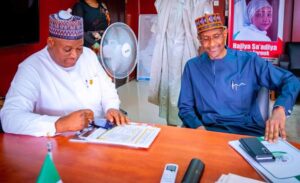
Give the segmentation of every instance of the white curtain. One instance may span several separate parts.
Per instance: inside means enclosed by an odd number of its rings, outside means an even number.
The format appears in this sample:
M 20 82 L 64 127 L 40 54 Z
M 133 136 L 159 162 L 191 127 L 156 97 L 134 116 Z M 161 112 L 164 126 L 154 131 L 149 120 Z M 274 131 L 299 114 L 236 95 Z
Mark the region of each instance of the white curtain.
M 155 27 L 156 41 L 152 61 L 150 80 L 149 94 L 148 101 L 154 104 L 159 105 L 161 117 L 166 118 L 169 125 L 181 125 L 182 123 L 178 116 L 178 110 L 177 105 L 181 83 L 181 76 L 186 62 L 197 55 L 197 51 L 200 45 L 197 39 L 197 32 L 195 23 L 195 19 L 205 13 L 213 13 L 213 8 L 210 0 L 156 0 L 155 4 L 158 14 L 158 19 Z

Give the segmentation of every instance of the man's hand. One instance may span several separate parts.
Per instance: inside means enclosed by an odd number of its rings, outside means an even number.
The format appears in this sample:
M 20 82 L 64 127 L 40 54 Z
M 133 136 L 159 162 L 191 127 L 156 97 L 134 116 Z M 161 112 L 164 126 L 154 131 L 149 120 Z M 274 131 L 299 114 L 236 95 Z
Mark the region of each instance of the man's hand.
M 280 107 L 277 107 L 273 110 L 272 115 L 267 121 L 266 123 L 265 136 L 265 140 L 269 141 L 270 142 L 276 142 L 278 139 L 279 135 L 279 133 L 284 140 L 286 139 L 286 133 L 285 124 L 286 118 L 285 111 L 283 107 L 279 106 Z
M 69 131 L 76 131 L 81 130 L 89 125 L 90 121 L 93 121 L 94 119 L 94 115 L 92 110 L 87 109 L 83 109 L 83 110 L 76 111 L 69 114 L 58 119 L 55 124 L 56 130 L 57 133 Z
M 128 124 L 129 120 L 123 113 L 116 109 L 109 109 L 106 114 L 106 119 L 111 122 L 112 122 L 118 125 Z
M 100 40 L 101 38 L 101 36 L 98 32 L 94 31 L 96 32 L 92 32 L 92 34 L 96 41 Z

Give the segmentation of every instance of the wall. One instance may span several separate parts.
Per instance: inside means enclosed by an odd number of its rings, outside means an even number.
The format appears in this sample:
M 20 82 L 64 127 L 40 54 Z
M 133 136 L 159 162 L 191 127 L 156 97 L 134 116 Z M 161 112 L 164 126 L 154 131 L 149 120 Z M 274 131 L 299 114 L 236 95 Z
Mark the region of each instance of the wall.
M 293 21 L 292 23 L 293 15 L 293 1 L 295 0 L 285 0 L 284 18 L 284 24 L 283 39 L 285 42 L 290 41 L 291 41 L 292 33 L 291 35 L 292 27 Z
M 283 39 L 284 43 L 289 42 L 300 42 L 300 33 L 299 35 L 300 29 L 300 5 L 300 1 L 298 0 L 285 0 L 284 26 Z
M 138 27 L 139 15 L 142 14 L 155 14 L 157 13 L 154 5 L 155 0 L 146 0 L 148 1 L 142 0 L 127 0 L 125 6 L 125 22 L 132 28 L 138 38 Z
M 294 8 L 293 13 L 294 11 L 293 18 L 293 23 L 292 27 L 293 25 L 292 34 L 292 39 L 290 39 L 294 42 L 300 42 L 300 14 L 300 1 L 298 0 L 294 0 L 294 4 L 293 6 Z
M 101 0 L 107 5 L 107 9 L 108 8 L 111 20 L 111 23 L 118 22 L 124 22 L 125 20 L 125 1 L 119 0 Z
M 0 96 L 5 96 L 10 85 L 10 83 L 17 69 L 18 64 L 33 53 L 41 49 L 46 45 L 46 41 L 48 34 L 48 18 L 49 14 L 55 13 L 59 10 L 68 8 L 72 6 L 76 0 L 39 0 L 40 14 L 40 42 L 35 44 L 21 45 L 4 48 L 0 48 L 0 66 L 1 64 L 0 71 Z
M 219 13 L 221 17 L 221 19 L 223 23 L 223 24 L 227 25 L 227 19 L 226 21 L 224 14 L 225 16 L 225 0 L 216 0 L 216 2 L 212 4 L 214 5 L 213 7 L 214 13 Z

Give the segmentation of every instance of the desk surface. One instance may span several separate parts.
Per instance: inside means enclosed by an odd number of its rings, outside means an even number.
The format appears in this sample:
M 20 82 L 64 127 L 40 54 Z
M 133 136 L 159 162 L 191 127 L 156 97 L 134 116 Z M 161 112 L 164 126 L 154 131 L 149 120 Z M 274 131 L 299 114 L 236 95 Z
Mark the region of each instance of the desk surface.
M 34 182 L 38 176 L 41 167 L 47 152 L 47 141 L 52 141 L 53 145 L 53 158 L 56 166 L 61 177 L 64 182 L 159 182 L 162 174 L 163 169 L 166 163 L 175 163 L 179 165 L 179 169 L 176 182 L 180 182 L 189 163 L 192 158 L 200 158 L 206 165 L 204 173 L 202 177 L 202 182 L 213 182 L 217 180 L 221 174 L 233 173 L 261 180 L 261 178 L 251 166 L 236 152 L 228 145 L 228 141 L 238 139 L 243 136 L 183 128 L 164 126 L 160 126 L 162 129 L 152 145 L 149 149 L 138 149 L 116 146 L 74 142 L 68 142 L 71 135 L 59 136 L 52 138 L 41 138 L 26 136 L 6 134 L 0 134 L 1 147 L 0 158 L 0 182 Z M 299 148 L 300 144 L 294 144 Z

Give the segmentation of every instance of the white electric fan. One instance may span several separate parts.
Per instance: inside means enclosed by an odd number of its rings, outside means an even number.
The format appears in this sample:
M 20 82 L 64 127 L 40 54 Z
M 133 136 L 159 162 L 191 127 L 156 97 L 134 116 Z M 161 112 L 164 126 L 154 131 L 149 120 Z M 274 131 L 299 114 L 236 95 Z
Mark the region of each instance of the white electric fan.
M 103 35 L 101 40 L 100 47 L 101 48 L 99 53 L 100 61 L 103 67 L 110 76 L 115 79 L 123 79 L 129 76 L 134 69 L 136 65 L 137 61 L 137 40 L 134 33 L 131 28 L 127 25 L 121 22 L 117 22 L 110 25 L 106 30 Z

